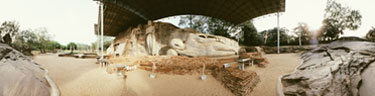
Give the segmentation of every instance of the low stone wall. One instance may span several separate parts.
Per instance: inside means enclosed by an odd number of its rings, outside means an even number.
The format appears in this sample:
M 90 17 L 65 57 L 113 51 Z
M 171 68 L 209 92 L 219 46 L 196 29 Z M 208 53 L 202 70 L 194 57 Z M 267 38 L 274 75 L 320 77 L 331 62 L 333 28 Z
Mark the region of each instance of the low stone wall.
M 303 52 L 311 50 L 317 46 L 311 45 L 305 45 L 303 46 L 280 46 L 280 53 L 294 53 Z M 263 50 L 264 52 L 268 54 L 272 54 L 277 53 L 277 47 L 275 46 L 260 46 Z M 255 46 L 242 46 L 242 48 L 245 48 L 247 52 L 256 52 Z M 321 46 L 323 45 L 318 45 Z
M 215 78 L 223 83 L 225 87 L 229 89 L 233 93 L 237 96 L 249 96 L 250 94 L 258 83 L 260 82 L 260 77 L 253 71 L 243 71 L 239 70 L 236 68 L 217 68 L 212 74 Z
M 207 74 L 211 73 L 211 71 L 217 67 L 222 65 L 215 59 L 208 58 L 204 57 L 200 57 L 192 58 L 184 56 L 165 56 L 161 57 L 147 57 L 137 62 L 140 64 L 141 68 L 151 72 L 153 64 L 152 62 L 154 62 L 156 68 L 155 72 L 159 73 L 170 74 L 176 74 L 180 75 L 197 73 L 201 73 L 204 65 L 205 67 L 205 74 Z
M 224 62 L 232 61 L 231 62 L 237 61 L 238 57 L 224 58 L 226 59 L 220 58 L 221 59 L 216 58 L 198 57 L 193 58 L 184 56 L 143 56 L 141 57 L 123 57 L 112 59 L 112 62 L 118 63 L 125 62 L 132 65 L 138 65 L 139 63 L 140 68 L 148 71 L 152 71 L 153 62 L 155 64 L 156 68 L 155 72 L 165 74 L 175 74 L 179 75 L 192 74 L 197 74 L 195 73 L 201 74 L 203 66 L 204 64 L 205 68 L 204 74 L 211 74 L 227 88 L 234 94 L 238 96 L 249 96 L 256 84 L 260 82 L 259 76 L 253 71 L 242 71 L 237 68 L 238 63 L 234 63 L 228 68 L 223 67 Z

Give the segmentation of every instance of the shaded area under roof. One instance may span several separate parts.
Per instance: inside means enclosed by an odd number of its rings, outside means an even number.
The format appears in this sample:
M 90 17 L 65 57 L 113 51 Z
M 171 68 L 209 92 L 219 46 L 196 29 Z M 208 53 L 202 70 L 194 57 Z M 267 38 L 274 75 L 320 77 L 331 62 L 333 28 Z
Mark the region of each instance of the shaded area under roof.
M 235 24 L 238 24 L 259 16 L 277 12 L 285 12 L 285 0 L 93 0 L 103 2 L 104 6 L 104 35 L 111 36 L 115 36 L 120 33 L 124 31 L 131 26 L 135 26 L 139 24 L 145 24 L 149 20 L 155 20 L 170 16 L 191 14 L 196 15 L 202 15 L 217 18 L 231 22 Z

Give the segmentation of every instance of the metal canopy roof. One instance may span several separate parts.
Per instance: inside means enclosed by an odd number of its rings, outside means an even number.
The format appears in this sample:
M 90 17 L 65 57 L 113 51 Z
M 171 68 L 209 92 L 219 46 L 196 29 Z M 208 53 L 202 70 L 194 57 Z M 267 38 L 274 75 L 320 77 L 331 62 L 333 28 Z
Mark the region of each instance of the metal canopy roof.
M 145 23 L 149 20 L 156 20 L 161 18 L 170 16 L 191 14 L 208 16 L 225 20 L 231 22 L 235 24 L 241 23 L 253 18 L 267 14 L 277 12 L 281 12 L 285 11 L 285 0 L 93 0 L 103 2 L 104 6 L 104 35 L 111 36 L 115 36 L 119 33 L 124 31 L 131 26 L 134 26 L 140 24 Z

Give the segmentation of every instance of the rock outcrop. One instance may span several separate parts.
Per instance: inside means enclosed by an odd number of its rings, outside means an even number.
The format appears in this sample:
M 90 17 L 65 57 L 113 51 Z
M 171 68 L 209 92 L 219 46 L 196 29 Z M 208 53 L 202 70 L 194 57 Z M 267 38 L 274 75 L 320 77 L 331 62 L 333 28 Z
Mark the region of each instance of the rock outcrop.
M 161 55 L 176 56 L 184 56 L 197 57 L 202 56 L 217 57 L 238 55 L 238 51 L 240 47 L 236 41 L 225 37 L 205 34 L 200 33 L 193 29 L 182 29 L 175 26 L 169 23 L 157 22 L 151 22 L 150 20 L 149 24 L 143 24 L 136 26 L 138 27 L 130 28 L 124 32 L 120 33 L 116 38 L 111 46 L 107 50 L 108 54 L 120 56 L 157 56 Z
M 369 87 L 365 88 L 362 88 L 363 85 L 371 86 L 375 86 L 373 75 L 363 73 L 367 70 L 374 70 L 375 67 L 370 68 L 369 66 L 375 64 L 375 43 L 359 40 L 354 41 L 352 40 L 342 39 L 326 45 L 321 46 L 303 54 L 302 59 L 304 60 L 302 64 L 296 68 L 295 72 L 282 76 L 281 79 L 283 94 L 287 96 L 358 96 L 360 95 L 365 96 L 369 96 L 375 94 L 373 91 L 369 91 Z M 372 77 L 372 79 L 366 79 L 366 77 Z M 375 74 L 375 71 L 371 72 Z
M 49 84 L 47 80 L 44 78 L 46 74 L 45 70 L 42 68 L 36 63 L 35 63 L 28 57 L 19 52 L 5 44 L 0 44 L 0 96 L 50 96 L 50 91 L 51 89 Z

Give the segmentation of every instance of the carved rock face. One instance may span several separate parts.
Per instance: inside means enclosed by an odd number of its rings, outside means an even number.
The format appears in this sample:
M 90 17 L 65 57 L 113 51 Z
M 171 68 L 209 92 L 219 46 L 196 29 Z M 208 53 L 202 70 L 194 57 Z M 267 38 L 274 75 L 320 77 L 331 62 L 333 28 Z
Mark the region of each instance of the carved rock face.
M 303 54 L 302 59 L 304 60 L 302 64 L 296 68 L 295 72 L 285 75 L 281 77 L 281 81 L 283 90 L 283 94 L 287 96 L 373 96 L 375 93 L 373 90 L 375 83 L 374 84 L 375 79 L 373 75 L 375 72 L 375 66 L 374 68 L 375 60 L 374 56 L 375 52 L 375 43 L 371 42 L 364 41 L 358 40 L 347 40 L 343 39 L 324 45 L 323 45 Z
M 119 34 L 116 38 L 114 42 L 107 51 L 110 54 L 118 54 L 122 56 L 140 56 L 155 55 L 153 56 L 162 55 L 172 55 L 170 56 L 182 55 L 195 57 L 200 56 L 208 56 L 213 57 L 228 56 L 237 55 L 239 49 L 239 45 L 236 41 L 220 36 L 211 35 L 205 34 L 200 33 L 192 29 L 181 29 L 171 24 L 167 23 L 156 22 L 154 23 L 150 23 L 147 25 L 140 25 L 135 28 L 130 28 L 126 31 Z
M 211 35 L 204 34 L 198 33 L 189 33 L 189 36 L 185 42 L 186 46 L 185 50 L 178 50 L 177 52 L 181 54 L 185 54 L 191 56 L 225 56 L 236 55 L 239 49 L 238 43 L 236 41 L 223 37 Z

